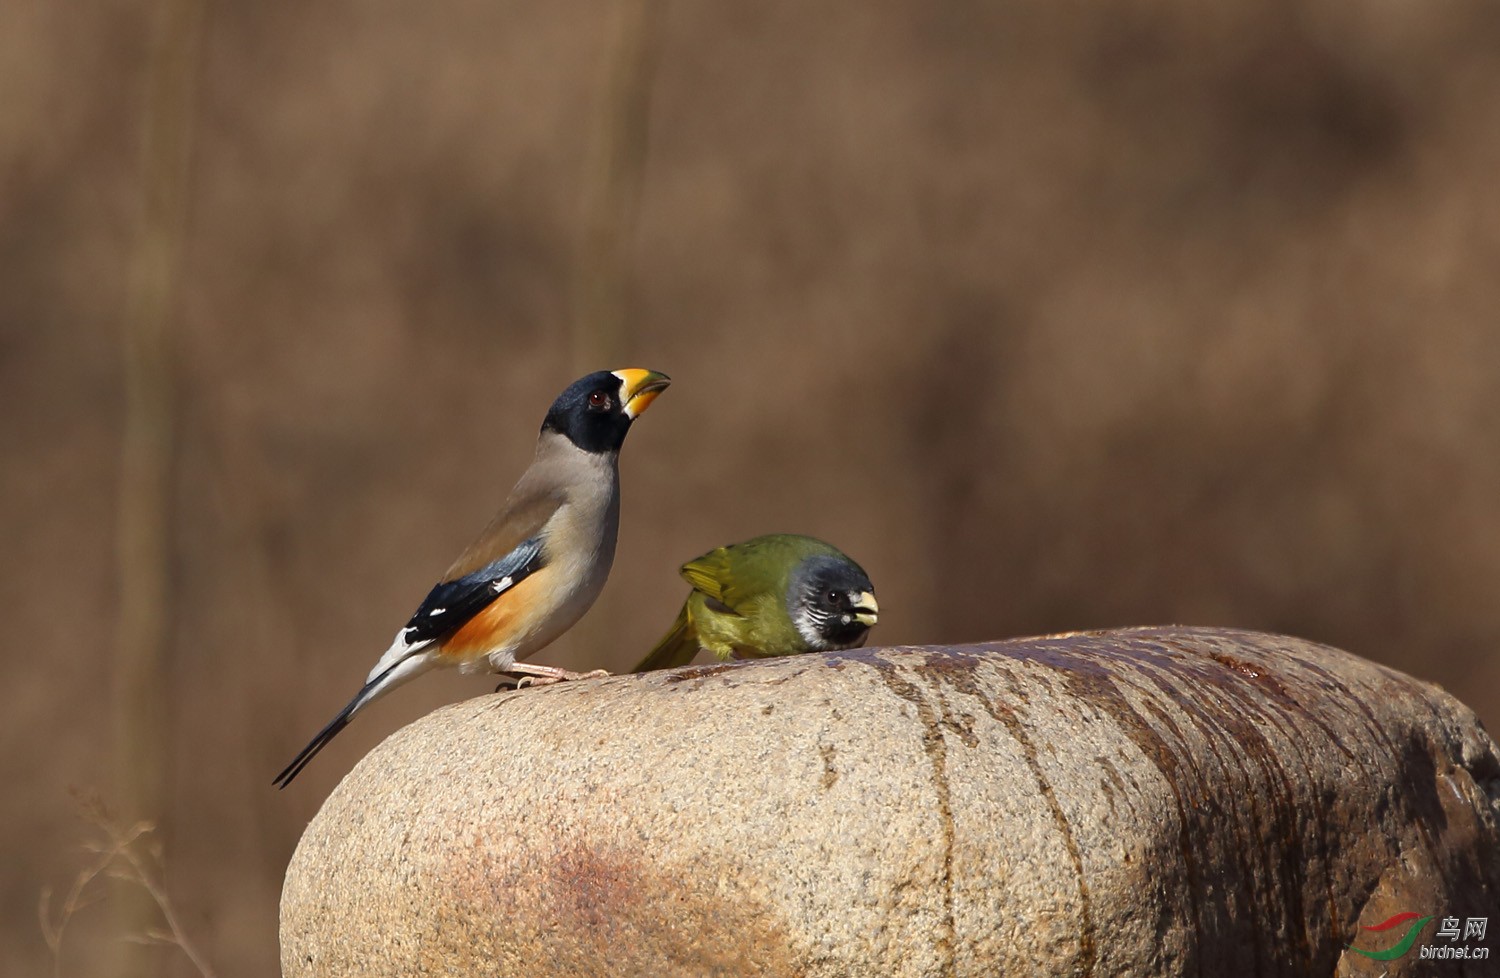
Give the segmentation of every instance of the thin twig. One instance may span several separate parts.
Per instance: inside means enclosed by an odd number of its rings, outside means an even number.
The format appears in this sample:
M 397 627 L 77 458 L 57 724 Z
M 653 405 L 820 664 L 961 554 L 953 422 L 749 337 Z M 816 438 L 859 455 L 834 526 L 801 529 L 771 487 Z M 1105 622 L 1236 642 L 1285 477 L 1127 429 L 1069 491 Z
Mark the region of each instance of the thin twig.
M 61 977 L 61 950 L 63 938 L 70 920 L 80 911 L 101 898 L 88 892 L 89 885 L 106 872 L 119 856 L 121 848 L 127 847 L 143 834 L 152 830 L 147 823 L 138 823 L 131 831 L 116 835 L 114 844 L 103 847 L 91 844 L 85 846 L 86 850 L 97 853 L 99 857 L 77 875 L 54 920 L 51 909 L 53 893 L 50 886 L 43 888 L 39 910 L 42 933 L 54 960 L 53 975 L 57 978 Z M 90 816 L 96 819 L 104 817 L 101 809 L 94 809 Z
M 212 967 L 189 939 L 159 878 L 151 872 L 133 848 L 126 845 L 119 852 L 131 869 L 132 873 L 122 874 L 122 878 L 142 886 L 151 896 L 169 929 L 169 933 L 147 932 L 146 937 L 160 937 L 155 942 L 175 945 L 185 954 L 203 978 L 215 978 Z
M 100 899 L 91 884 L 102 877 L 116 879 L 140 888 L 149 896 L 167 927 L 166 931 L 154 928 L 124 935 L 123 940 L 136 945 L 169 945 L 178 948 L 189 960 L 202 978 L 216 978 L 212 966 L 187 936 L 163 883 L 160 870 L 161 856 L 153 836 L 154 826 L 143 820 L 123 829 L 97 800 L 81 799 L 85 818 L 103 834 L 103 842 L 85 842 L 84 849 L 98 855 L 75 878 L 55 916 L 53 912 L 53 893 L 50 887 L 43 888 L 39 908 L 40 924 L 44 940 L 52 954 L 54 978 L 61 978 L 63 941 L 70 921 L 80 910 Z

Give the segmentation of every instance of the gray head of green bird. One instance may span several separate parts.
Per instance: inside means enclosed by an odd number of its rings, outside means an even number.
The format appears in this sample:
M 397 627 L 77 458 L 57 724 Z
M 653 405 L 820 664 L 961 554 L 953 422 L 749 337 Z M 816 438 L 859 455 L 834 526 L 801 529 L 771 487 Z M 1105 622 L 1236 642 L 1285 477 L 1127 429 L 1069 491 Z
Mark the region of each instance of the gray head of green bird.
M 787 593 L 787 610 L 797 630 L 812 651 L 828 651 L 856 648 L 863 645 L 870 629 L 877 621 L 878 607 L 869 578 L 861 568 L 846 558 L 820 554 L 805 559 L 793 573 Z

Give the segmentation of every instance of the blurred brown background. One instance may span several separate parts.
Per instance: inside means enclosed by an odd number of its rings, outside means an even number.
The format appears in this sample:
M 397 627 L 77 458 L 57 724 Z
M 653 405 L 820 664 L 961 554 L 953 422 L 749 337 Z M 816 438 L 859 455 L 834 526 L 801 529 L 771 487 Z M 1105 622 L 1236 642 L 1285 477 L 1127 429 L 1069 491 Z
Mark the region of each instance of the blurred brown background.
M 0 520 L 5 547 L 0 835 L 6 843 L 0 973 L 33 975 L 51 967 L 35 909 L 44 884 L 66 889 L 90 835 L 70 788 L 159 819 L 169 891 L 186 929 L 223 976 L 275 974 L 279 879 L 302 826 L 350 765 L 403 722 L 493 683 L 429 676 L 365 714 L 284 793 L 269 779 L 356 688 L 390 636 L 524 468 L 546 404 L 570 379 L 595 367 L 651 366 L 676 379 L 625 448 L 623 535 L 611 584 L 586 622 L 542 657 L 567 666 L 625 668 L 670 622 L 685 589 L 674 568 L 709 547 L 775 529 L 824 535 L 866 566 L 882 598 L 881 644 L 974 640 L 1101 626 L 1185 622 L 1279 630 L 1325 641 L 1446 685 L 1494 725 L 1500 717 L 1500 7 L 1485 0 L 1136 2 L 588 3 L 559 0 L 219 4 L 11 0 L 0 6 Z M 120 971 L 113 899 L 79 912 L 64 943 L 63 974 Z

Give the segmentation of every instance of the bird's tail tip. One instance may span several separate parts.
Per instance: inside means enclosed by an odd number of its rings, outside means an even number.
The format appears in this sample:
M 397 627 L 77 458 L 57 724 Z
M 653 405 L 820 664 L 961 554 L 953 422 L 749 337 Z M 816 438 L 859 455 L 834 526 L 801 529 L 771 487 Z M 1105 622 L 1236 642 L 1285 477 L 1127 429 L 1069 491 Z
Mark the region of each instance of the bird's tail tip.
M 305 767 L 348 723 L 358 699 L 353 702 L 320 731 L 273 780 L 272 784 L 279 789 L 285 789 Z
M 676 667 L 688 664 L 698 652 L 698 643 L 686 602 L 672 628 L 643 659 L 632 668 L 631 673 L 640 673 Z

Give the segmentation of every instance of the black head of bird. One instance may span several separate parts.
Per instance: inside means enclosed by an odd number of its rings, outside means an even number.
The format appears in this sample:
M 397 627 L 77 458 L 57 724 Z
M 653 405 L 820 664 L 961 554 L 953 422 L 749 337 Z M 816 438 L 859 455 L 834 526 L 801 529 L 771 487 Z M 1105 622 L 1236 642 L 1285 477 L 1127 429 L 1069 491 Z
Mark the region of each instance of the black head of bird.
M 863 570 L 850 561 L 829 555 L 818 555 L 804 560 L 793 574 L 787 596 L 788 611 L 797 630 L 812 649 L 822 651 L 855 648 L 862 645 L 878 614 L 871 582 Z
M 589 453 L 610 453 L 619 451 L 632 423 L 671 381 L 663 374 L 635 368 L 614 371 L 598 371 L 575 381 L 554 401 L 542 425 L 542 430 L 560 433 L 579 448 Z

